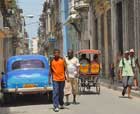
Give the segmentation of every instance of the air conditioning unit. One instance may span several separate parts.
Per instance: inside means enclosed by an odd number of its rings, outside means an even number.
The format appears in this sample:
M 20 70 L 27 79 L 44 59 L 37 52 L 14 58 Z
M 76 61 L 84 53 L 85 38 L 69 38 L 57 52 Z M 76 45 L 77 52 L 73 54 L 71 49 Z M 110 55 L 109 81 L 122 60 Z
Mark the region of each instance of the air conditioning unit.
M 80 11 L 87 10 L 88 10 L 89 6 L 89 4 L 87 0 L 75 0 L 74 3 L 74 8 L 77 10 L 82 10 Z

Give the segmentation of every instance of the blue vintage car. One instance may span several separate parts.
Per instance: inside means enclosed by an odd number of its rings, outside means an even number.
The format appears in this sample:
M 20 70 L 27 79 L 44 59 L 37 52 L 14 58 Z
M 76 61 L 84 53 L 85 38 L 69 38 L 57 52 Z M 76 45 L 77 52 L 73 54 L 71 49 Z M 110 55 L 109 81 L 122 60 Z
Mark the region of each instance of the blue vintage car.
M 5 95 L 14 94 L 29 94 L 44 93 L 48 92 L 51 93 L 53 89 L 52 86 L 52 81 L 50 76 L 49 75 L 49 64 L 47 58 L 41 55 L 21 55 L 19 56 L 14 56 L 10 58 L 9 59 L 7 62 L 6 73 L 3 73 L 2 79 L 1 82 L 2 92 L 5 97 Z

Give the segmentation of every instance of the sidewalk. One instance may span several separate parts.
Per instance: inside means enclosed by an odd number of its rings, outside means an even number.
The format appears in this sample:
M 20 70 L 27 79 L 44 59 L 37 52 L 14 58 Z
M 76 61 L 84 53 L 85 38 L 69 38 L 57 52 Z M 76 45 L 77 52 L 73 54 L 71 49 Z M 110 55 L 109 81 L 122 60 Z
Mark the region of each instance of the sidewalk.
M 101 85 L 111 89 L 116 90 L 122 92 L 123 89 L 122 84 L 116 81 L 115 81 L 114 85 L 111 85 L 109 80 L 107 79 L 101 79 Z M 133 96 L 140 97 L 140 88 L 137 90 L 135 90 L 132 86 L 132 90 L 131 93 Z

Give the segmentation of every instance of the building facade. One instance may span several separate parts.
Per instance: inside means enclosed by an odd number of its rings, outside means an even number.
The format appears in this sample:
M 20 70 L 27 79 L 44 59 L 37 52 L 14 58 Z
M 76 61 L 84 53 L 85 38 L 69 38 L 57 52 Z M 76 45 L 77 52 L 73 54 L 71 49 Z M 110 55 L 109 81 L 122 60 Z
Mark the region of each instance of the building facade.
M 19 20 L 20 16 L 19 8 L 18 8 L 15 0 L 1 0 L 0 3 L 0 69 L 1 67 L 0 71 L 4 71 L 5 67 L 5 64 L 8 58 L 11 56 L 16 54 L 16 50 L 17 38 L 21 28 L 20 19 Z
M 102 53 L 101 59 L 103 67 L 103 76 L 109 77 L 109 67 L 111 63 L 115 63 L 116 67 L 118 63 L 118 60 L 122 55 L 125 50 L 128 50 L 132 48 L 136 51 L 136 55 L 139 59 L 139 48 L 140 50 L 139 44 L 140 36 L 139 38 L 140 30 L 140 19 L 139 21 L 140 10 L 139 6 L 140 2 L 139 0 L 110 0 L 112 1 L 106 0 L 97 0 L 97 2 L 90 1 L 89 9 L 89 17 L 88 15 L 89 20 L 93 20 L 91 22 L 87 22 L 91 23 L 88 30 L 89 30 L 88 34 L 92 33 L 91 34 L 92 38 L 91 43 L 93 47 L 91 48 L 100 49 Z M 95 42 L 99 42 L 97 43 L 95 45 Z M 95 10 L 90 10 L 90 9 L 94 9 Z M 91 27 L 92 29 L 89 28 Z
M 140 55 L 140 44 L 139 46 L 140 40 L 140 1 L 138 0 L 68 0 L 68 8 L 67 10 L 68 16 L 65 15 L 65 21 L 59 18 L 64 16 L 64 11 L 66 10 L 62 10 L 62 5 L 64 5 L 63 0 L 57 0 L 57 2 L 54 0 L 54 3 L 58 3 L 53 5 L 58 8 L 54 8 L 54 12 L 58 14 L 55 16 L 59 17 L 57 27 L 60 29 L 54 29 L 54 33 L 58 32 L 59 30 L 59 35 L 62 37 L 60 41 L 66 40 L 65 39 L 67 33 L 67 37 L 66 41 L 69 42 L 64 44 L 63 45 L 65 49 L 70 48 L 74 49 L 76 51 L 82 49 L 97 49 L 101 50 L 102 54 L 101 55 L 102 71 L 102 75 L 107 78 L 109 76 L 109 72 L 110 64 L 113 63 L 117 66 L 119 59 L 122 55 L 125 50 L 128 50 L 132 48 L 136 51 L 136 55 L 139 59 Z M 51 17 L 51 21 L 52 20 L 57 18 Z M 67 26 L 67 30 L 63 28 Z M 62 46 L 58 48 L 62 49 Z M 67 45 L 67 48 L 64 46 Z
M 140 32 L 140 22 L 139 18 L 140 14 L 140 10 L 139 5 L 140 7 L 140 1 L 138 0 L 120 0 L 112 0 L 111 2 L 112 20 L 112 37 L 115 41 L 117 38 L 118 42 L 119 43 L 115 43 L 114 45 L 117 50 L 115 51 L 123 51 L 128 49 L 133 48 L 136 50 L 136 55 L 139 56 L 139 52 L 140 46 L 139 48 Z
M 31 42 L 32 54 L 38 54 L 38 38 L 32 38 Z
M 46 56 L 51 55 L 53 55 L 53 51 L 55 47 L 56 48 L 63 50 L 64 48 L 62 47 L 64 47 L 63 42 L 64 41 L 62 35 L 63 37 L 63 29 L 62 31 L 63 27 L 63 24 L 61 20 L 62 19 L 60 13 L 61 15 L 62 10 L 61 8 L 62 2 L 59 0 L 46 0 L 44 4 L 42 15 L 41 14 L 40 21 L 41 23 L 39 31 L 39 50 L 41 54 L 45 54 Z M 62 55 L 63 53 L 63 52 L 62 50 Z

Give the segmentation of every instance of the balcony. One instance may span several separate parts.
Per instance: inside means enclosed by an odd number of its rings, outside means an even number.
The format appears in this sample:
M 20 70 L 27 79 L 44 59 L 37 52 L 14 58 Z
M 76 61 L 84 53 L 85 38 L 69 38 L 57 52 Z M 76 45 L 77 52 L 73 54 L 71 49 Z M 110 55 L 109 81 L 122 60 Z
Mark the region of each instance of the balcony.
M 80 16 L 79 14 L 73 14 L 69 15 L 65 23 L 64 22 L 65 25 L 76 22 L 79 22 L 81 17 Z
M 74 3 L 74 8 L 79 11 L 87 11 L 89 7 L 89 5 L 88 0 L 75 0 Z

